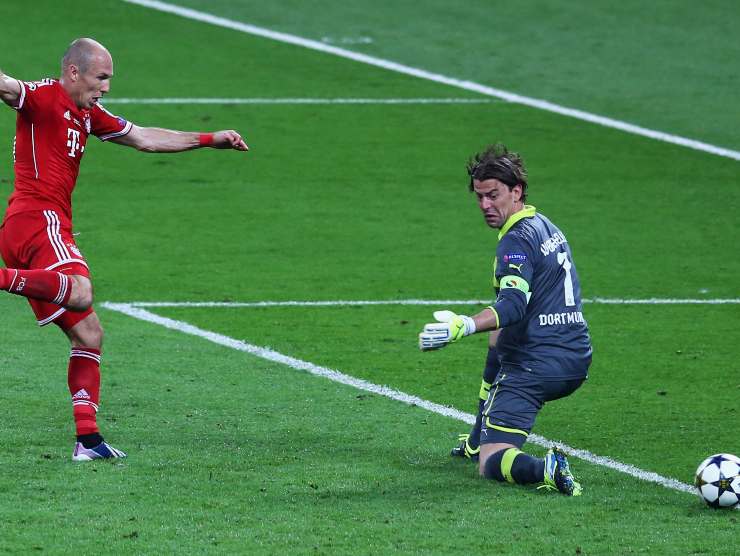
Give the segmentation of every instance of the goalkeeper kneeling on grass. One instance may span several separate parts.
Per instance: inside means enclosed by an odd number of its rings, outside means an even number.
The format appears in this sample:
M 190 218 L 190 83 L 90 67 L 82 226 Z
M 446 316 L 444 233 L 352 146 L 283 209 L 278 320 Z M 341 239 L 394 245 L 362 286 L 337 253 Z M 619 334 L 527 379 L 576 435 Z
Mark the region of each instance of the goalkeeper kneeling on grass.
M 497 294 L 494 304 L 471 317 L 447 311 L 434 312 L 435 323 L 427 324 L 419 335 L 419 346 L 424 351 L 439 349 L 470 334 L 491 331 L 491 340 L 483 380 L 477 421 L 470 435 L 463 435 L 461 444 L 451 454 L 479 460 L 480 474 L 486 478 L 520 484 L 543 483 L 541 487 L 574 496 L 580 495 L 582 490 L 571 474 L 565 452 L 553 446 L 542 459 L 521 452 L 543 403 L 570 395 L 586 380 L 592 356 L 592 349 L 587 325 L 583 317 L 579 282 L 570 247 L 563 232 L 531 205 L 526 205 L 527 174 L 521 157 L 499 143 L 472 157 L 467 166 L 470 184 L 488 226 L 499 230 L 494 267 L 494 284 Z

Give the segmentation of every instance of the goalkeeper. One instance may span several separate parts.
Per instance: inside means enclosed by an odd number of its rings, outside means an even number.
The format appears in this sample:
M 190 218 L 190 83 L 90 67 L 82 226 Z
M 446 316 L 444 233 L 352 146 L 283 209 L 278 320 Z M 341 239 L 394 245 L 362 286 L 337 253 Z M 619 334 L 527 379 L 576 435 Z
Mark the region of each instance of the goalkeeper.
M 419 346 L 424 351 L 442 348 L 470 334 L 491 331 L 491 340 L 481 394 L 487 400 L 480 404 L 479 419 L 471 435 L 463 437 L 464 443 L 453 451 L 454 455 L 478 456 L 480 474 L 486 478 L 520 484 L 543 483 L 542 487 L 574 496 L 581 495 L 581 486 L 572 476 L 565 453 L 557 447 L 551 448 L 544 458 L 536 458 L 521 451 L 544 403 L 570 395 L 586 380 L 592 352 L 587 325 L 583 317 L 579 282 L 570 247 L 564 234 L 547 218 L 525 203 L 527 194 L 527 174 L 521 157 L 499 144 L 490 147 L 470 159 L 467 169 L 470 179 L 470 190 L 476 193 L 479 207 L 488 226 L 499 230 L 494 269 L 494 286 L 498 295 L 494 304 L 471 317 L 447 311 L 438 311 L 433 314 L 438 322 L 427 324 L 419 336 Z

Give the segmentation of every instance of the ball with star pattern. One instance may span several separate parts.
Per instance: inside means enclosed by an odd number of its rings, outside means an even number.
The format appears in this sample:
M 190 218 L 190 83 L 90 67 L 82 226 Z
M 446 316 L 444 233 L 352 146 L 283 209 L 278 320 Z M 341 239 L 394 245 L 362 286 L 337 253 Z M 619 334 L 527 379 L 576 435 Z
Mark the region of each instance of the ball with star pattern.
M 703 460 L 696 471 L 695 484 L 699 494 L 710 507 L 717 508 L 737 508 L 740 504 L 740 458 L 731 454 L 722 453 L 713 455 Z

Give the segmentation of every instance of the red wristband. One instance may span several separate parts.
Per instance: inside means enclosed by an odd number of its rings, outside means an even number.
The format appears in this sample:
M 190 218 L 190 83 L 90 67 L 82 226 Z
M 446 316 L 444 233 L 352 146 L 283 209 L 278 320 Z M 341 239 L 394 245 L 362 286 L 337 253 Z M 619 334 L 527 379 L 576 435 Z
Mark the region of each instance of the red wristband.
M 202 133 L 200 134 L 199 135 L 199 146 L 210 146 L 213 144 L 214 134 L 212 133 Z

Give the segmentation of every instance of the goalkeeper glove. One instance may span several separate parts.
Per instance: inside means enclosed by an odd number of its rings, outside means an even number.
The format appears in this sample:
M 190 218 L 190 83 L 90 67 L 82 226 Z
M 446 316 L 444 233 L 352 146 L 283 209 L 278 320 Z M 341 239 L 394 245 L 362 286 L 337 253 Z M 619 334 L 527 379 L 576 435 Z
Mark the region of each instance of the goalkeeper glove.
M 454 342 L 465 336 L 472 334 L 476 331 L 475 323 L 472 318 L 464 315 L 458 315 L 451 311 L 444 310 L 434 312 L 434 318 L 440 322 L 426 324 L 423 330 L 419 335 L 419 348 L 423 351 L 435 350 L 444 347 L 449 343 Z

